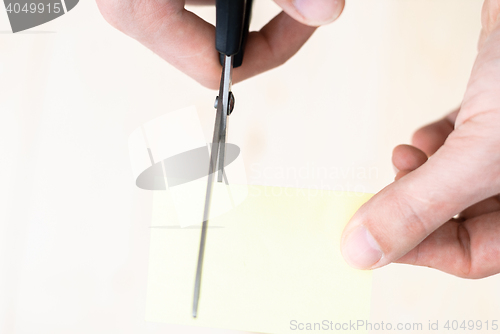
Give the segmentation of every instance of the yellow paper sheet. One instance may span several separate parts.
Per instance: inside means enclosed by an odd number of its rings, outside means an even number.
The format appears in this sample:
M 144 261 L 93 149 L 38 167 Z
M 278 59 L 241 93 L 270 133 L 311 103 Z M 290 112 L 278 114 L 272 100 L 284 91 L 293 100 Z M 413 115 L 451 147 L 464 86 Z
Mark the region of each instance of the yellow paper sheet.
M 193 319 L 191 315 L 194 282 L 200 235 L 200 226 L 181 228 L 177 222 L 175 206 L 169 191 L 155 192 L 151 236 L 146 317 L 147 321 L 268 333 L 296 333 L 299 325 L 318 324 L 332 326 L 369 319 L 371 287 L 371 272 L 354 270 L 345 263 L 340 254 L 340 238 L 343 227 L 358 208 L 370 198 L 370 194 L 290 188 L 255 186 L 232 186 L 231 191 L 247 192 L 248 196 L 238 207 L 209 221 L 198 318 Z M 224 192 L 224 185 L 216 184 L 215 194 Z M 217 195 L 211 203 L 217 206 Z M 358 328 L 356 333 L 363 333 L 362 328 Z

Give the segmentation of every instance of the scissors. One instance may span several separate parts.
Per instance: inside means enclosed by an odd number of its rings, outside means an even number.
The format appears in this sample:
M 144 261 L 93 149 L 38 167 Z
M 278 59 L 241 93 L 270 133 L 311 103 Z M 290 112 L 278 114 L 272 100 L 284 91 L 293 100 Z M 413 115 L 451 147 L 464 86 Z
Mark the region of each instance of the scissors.
M 232 85 L 232 69 L 242 65 L 245 46 L 248 34 L 252 4 L 252 0 L 216 0 L 216 49 L 219 53 L 222 70 L 219 93 L 213 106 L 217 109 L 210 155 L 208 177 L 199 250 L 193 300 L 192 316 L 196 319 L 200 294 L 203 261 L 213 184 L 214 172 L 218 172 L 217 181 L 228 184 L 224 169 L 224 164 L 227 129 L 227 117 L 232 113 L 234 106 L 234 97 L 231 91 Z

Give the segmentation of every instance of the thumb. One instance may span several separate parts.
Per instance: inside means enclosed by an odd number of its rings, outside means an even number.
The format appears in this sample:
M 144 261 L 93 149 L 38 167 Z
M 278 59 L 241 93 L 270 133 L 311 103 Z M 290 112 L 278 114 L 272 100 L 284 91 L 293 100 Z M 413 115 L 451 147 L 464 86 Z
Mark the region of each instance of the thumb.
M 500 113 L 494 111 L 480 113 L 464 123 L 450 134 L 443 146 L 420 167 L 385 188 L 361 207 L 345 228 L 341 241 L 342 253 L 345 259 L 351 266 L 361 269 L 370 269 L 383 266 L 396 260 L 418 245 L 427 236 L 454 216 L 469 206 L 498 193 L 500 189 L 500 158 L 497 152 L 500 142 L 496 127 L 500 122 Z
M 296 20 L 306 25 L 313 26 L 318 26 L 332 22 L 339 17 L 343 10 L 345 4 L 345 0 L 275 0 L 276 3 L 290 16 Z

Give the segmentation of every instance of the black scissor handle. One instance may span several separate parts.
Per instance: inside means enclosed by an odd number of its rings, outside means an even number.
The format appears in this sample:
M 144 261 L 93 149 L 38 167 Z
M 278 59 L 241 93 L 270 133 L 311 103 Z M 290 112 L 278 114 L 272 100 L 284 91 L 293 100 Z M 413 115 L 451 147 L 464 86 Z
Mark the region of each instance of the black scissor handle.
M 216 0 L 216 48 L 220 55 L 221 65 L 225 56 L 234 56 L 234 63 L 233 68 L 242 65 L 245 46 L 248 34 L 251 14 L 252 0 Z

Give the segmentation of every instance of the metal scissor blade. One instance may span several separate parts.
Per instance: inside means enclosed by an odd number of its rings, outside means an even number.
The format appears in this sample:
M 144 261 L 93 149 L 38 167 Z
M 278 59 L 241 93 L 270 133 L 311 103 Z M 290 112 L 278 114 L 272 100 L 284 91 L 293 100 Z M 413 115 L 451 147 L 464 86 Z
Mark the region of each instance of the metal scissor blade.
M 222 104 L 222 111 L 220 127 L 220 138 L 218 150 L 219 150 L 218 157 L 218 182 L 223 182 L 224 165 L 225 151 L 226 147 L 227 123 L 228 118 L 227 118 L 230 113 L 231 94 L 232 82 L 233 56 L 226 56 L 225 58 L 222 75 L 221 83 L 221 87 L 219 93 L 218 102 L 218 106 Z
M 222 182 L 224 162 L 225 144 L 227 128 L 227 117 L 229 109 L 229 95 L 231 88 L 233 61 L 233 56 L 226 56 L 224 60 L 217 106 L 217 111 L 213 137 L 210 155 L 208 177 L 202 226 L 196 275 L 195 280 L 192 315 L 196 318 L 200 293 L 203 261 L 206 237 L 213 184 L 213 179 L 215 171 L 219 171 L 220 182 Z

